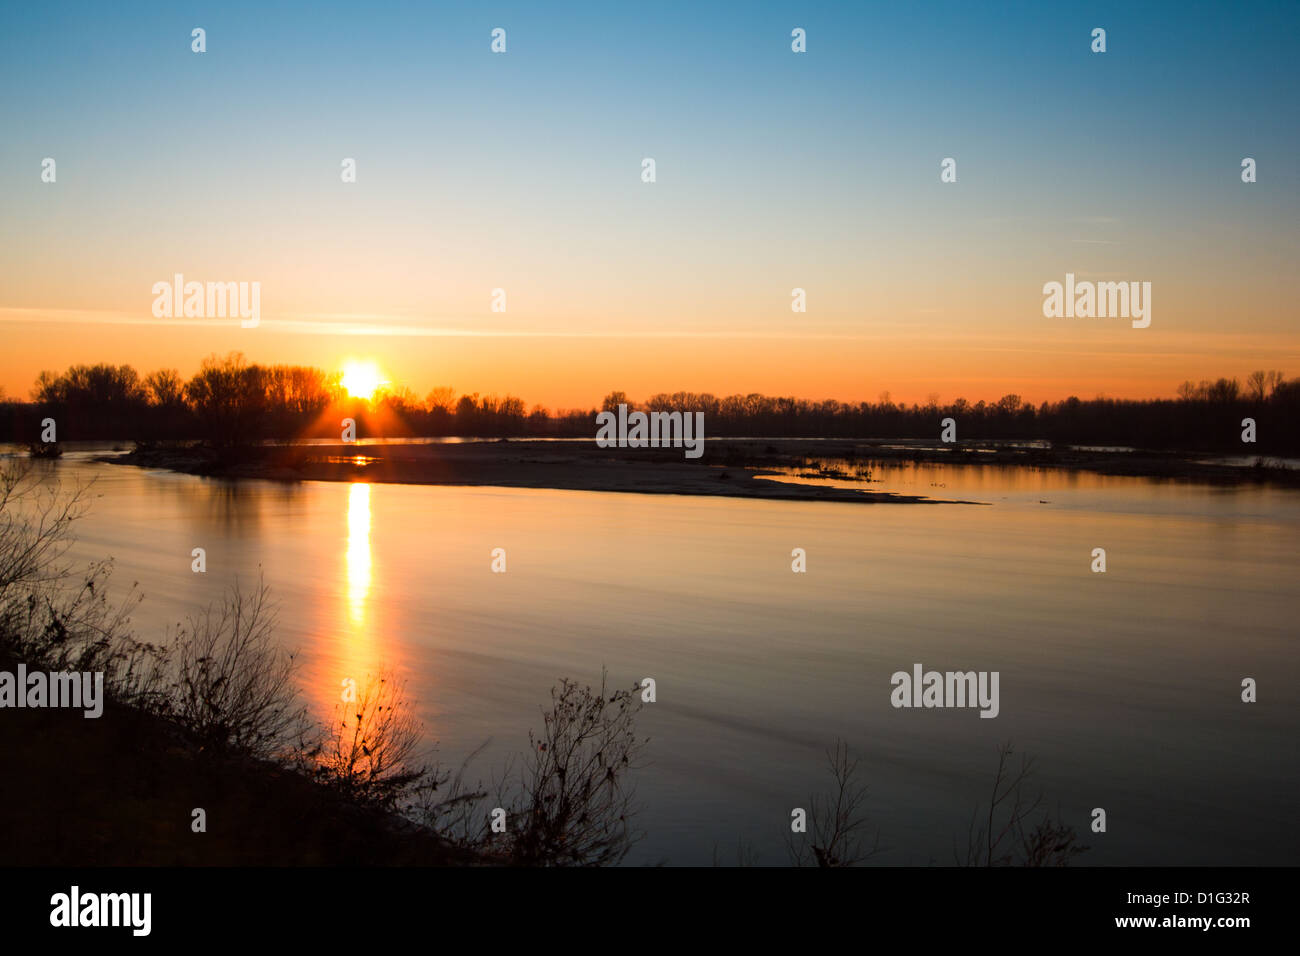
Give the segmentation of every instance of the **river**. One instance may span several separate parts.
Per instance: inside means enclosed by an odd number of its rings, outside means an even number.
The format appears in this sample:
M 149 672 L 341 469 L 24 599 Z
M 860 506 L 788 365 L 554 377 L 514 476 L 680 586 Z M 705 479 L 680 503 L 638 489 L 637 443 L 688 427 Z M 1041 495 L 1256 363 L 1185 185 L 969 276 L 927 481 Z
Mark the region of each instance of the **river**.
M 636 778 L 643 838 L 628 863 L 734 864 L 741 841 L 761 864 L 783 864 L 791 811 L 831 785 L 824 752 L 842 737 L 861 760 L 882 864 L 949 864 L 991 782 L 1000 741 L 1037 758 L 1036 787 L 1090 848 L 1079 864 L 1293 864 L 1297 857 L 1300 575 L 1300 491 L 1254 486 L 1226 487 L 1015 468 L 901 465 L 876 470 L 870 489 L 968 499 L 983 505 L 837 504 L 517 489 L 218 480 L 97 463 L 84 450 L 44 465 L 68 482 L 94 480 L 92 512 L 78 523 L 74 558 L 113 558 L 115 592 L 137 580 L 146 599 L 132 618 L 137 634 L 153 640 L 236 581 L 252 585 L 262 573 L 280 607 L 280 639 L 301 652 L 304 695 L 322 716 L 333 706 L 342 680 L 390 667 L 401 675 L 443 764 L 453 765 L 488 740 L 476 774 L 489 779 L 507 755 L 523 750 L 558 677 L 597 681 L 603 665 L 616 686 L 654 677 L 657 700 L 643 709 L 638 727 L 651 740 Z M 927 669 L 1000 672 L 1000 714 L 985 720 L 973 709 L 897 709 L 891 706 L 891 673 Z M 1241 681 L 1258 681 L 1258 703 L 1241 702 Z M 1094 807 L 1106 810 L 1107 832 L 1089 831 Z M 505 548 L 507 573 L 491 572 L 492 549 Z M 790 570 L 794 547 L 807 552 L 807 573 Z M 1092 572 L 1094 548 L 1106 549 L 1107 572 Z M 196 547 L 206 550 L 207 572 L 190 571 Z

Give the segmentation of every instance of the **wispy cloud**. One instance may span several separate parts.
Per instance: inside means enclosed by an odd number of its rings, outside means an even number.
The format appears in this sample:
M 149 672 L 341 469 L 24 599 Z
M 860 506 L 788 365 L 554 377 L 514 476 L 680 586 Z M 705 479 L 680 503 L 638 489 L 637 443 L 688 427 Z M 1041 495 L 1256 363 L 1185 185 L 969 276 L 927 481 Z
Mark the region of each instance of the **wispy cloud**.
M 388 316 L 335 314 L 335 319 L 283 317 L 264 317 L 255 330 L 243 330 L 249 335 L 270 334 L 295 334 L 363 337 L 468 338 L 667 339 L 874 340 L 880 338 L 880 329 L 871 334 L 811 331 L 807 329 L 759 330 L 655 329 L 651 330 L 474 328 L 399 322 Z M 177 317 L 165 318 L 99 310 L 68 310 L 0 308 L 0 322 L 19 323 L 114 326 L 240 328 L 240 319 Z

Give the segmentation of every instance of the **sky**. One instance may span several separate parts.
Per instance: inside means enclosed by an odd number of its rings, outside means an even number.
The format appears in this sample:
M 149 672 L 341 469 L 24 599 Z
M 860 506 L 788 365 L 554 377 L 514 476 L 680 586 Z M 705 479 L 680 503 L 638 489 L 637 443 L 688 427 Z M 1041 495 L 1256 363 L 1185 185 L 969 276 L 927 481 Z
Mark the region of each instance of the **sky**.
M 374 361 L 394 385 L 513 395 L 554 408 L 590 407 L 615 388 L 636 398 L 679 390 L 870 400 L 889 390 L 894 400 L 1172 396 L 1179 382 L 1272 368 L 1300 376 L 1300 69 L 1300 3 L 385 3 L 7 3 L 0 12 L 0 389 L 25 399 L 39 371 L 101 361 L 193 373 L 204 355 L 240 350 L 252 361 L 340 368 L 348 359 Z M 154 284 L 182 273 L 188 281 L 260 282 L 260 325 L 209 317 L 154 318 Z M 1151 320 L 1043 317 L 1044 282 L 1078 280 L 1151 282 Z M 1241 182 L 1242 158 L 1256 159 L 1258 182 Z M 940 162 L 955 158 L 957 182 L 940 182 Z M 1091 52 L 1093 28 L 1106 29 L 1106 53 Z M 356 183 L 341 182 L 343 158 L 356 159 Z M 206 53 L 191 52 L 193 28 L 206 30 Z M 806 53 L 791 52 L 793 28 L 806 30 Z M 807 312 L 791 311 L 792 289 L 805 289 Z M 496 27 L 506 30 L 506 53 L 490 51 Z M 45 157 L 56 160 L 56 182 L 41 182 Z M 644 158 L 655 159 L 655 183 L 641 181 Z M 494 289 L 506 291 L 506 312 L 492 312 Z

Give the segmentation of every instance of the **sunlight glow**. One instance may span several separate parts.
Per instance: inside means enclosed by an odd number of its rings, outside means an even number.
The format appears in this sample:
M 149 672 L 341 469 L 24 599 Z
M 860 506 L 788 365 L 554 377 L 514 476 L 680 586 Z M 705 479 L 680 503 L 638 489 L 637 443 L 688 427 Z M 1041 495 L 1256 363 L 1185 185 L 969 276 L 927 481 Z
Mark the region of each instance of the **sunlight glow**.
M 351 397 L 370 401 L 381 386 L 386 384 L 376 363 L 372 361 L 349 360 L 343 364 L 341 383 Z

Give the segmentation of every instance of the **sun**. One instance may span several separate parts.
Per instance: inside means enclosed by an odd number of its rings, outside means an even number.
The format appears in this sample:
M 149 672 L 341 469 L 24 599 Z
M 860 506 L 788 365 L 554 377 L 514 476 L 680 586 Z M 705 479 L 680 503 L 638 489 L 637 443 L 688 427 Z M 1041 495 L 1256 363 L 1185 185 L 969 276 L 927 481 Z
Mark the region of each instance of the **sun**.
M 343 364 L 341 384 L 351 397 L 370 401 L 381 385 L 386 384 L 377 365 L 372 361 L 349 360 Z

